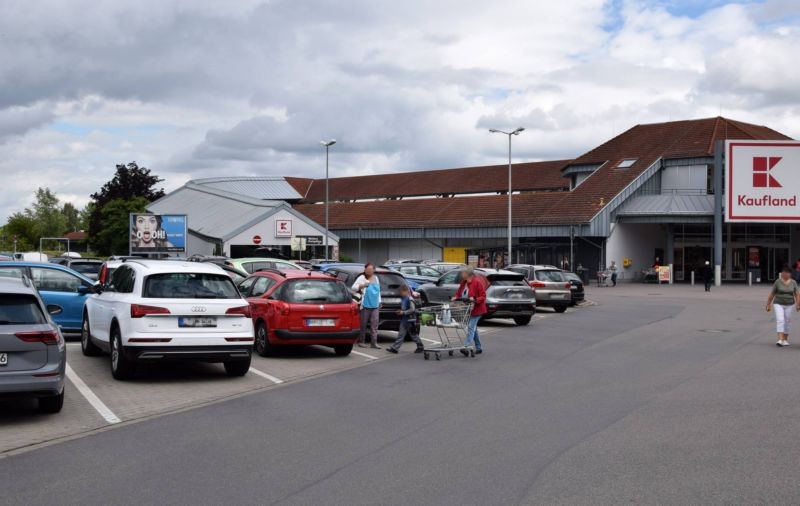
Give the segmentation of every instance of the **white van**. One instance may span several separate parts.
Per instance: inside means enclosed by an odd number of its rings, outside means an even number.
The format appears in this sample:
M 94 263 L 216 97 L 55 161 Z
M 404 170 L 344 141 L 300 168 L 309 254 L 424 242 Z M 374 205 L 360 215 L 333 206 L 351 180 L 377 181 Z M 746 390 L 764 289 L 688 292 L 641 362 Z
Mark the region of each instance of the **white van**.
M 36 252 L 19 252 L 14 254 L 14 258 L 16 261 L 37 262 L 48 262 L 49 258 L 47 254 Z

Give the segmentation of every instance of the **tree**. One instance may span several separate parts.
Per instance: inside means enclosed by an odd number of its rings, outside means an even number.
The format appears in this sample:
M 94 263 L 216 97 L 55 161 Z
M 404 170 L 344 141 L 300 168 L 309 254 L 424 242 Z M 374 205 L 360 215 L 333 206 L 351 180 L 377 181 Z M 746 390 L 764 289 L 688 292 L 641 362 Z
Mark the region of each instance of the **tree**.
M 84 228 L 81 222 L 81 212 L 71 203 L 67 202 L 62 206 L 61 212 L 65 220 L 65 232 L 71 232 L 78 231 Z
M 89 217 L 88 224 L 89 242 L 93 249 L 101 254 L 116 249 L 109 235 L 102 232 L 107 229 L 107 225 L 104 221 L 104 207 L 115 200 L 131 200 L 142 197 L 148 203 L 164 196 L 164 189 L 154 187 L 163 180 L 144 167 L 139 167 L 134 161 L 126 165 L 117 164 L 115 174 L 111 180 L 104 184 L 100 191 L 91 195 L 91 203 L 87 206 Z M 132 212 L 144 212 L 144 206 L 138 206 L 142 208 Z M 127 243 L 127 229 L 122 236 Z M 119 204 L 111 211 L 118 212 Z
M 38 236 L 36 236 L 34 219 L 26 213 L 22 212 L 17 212 L 8 218 L 7 224 L 4 226 L 5 248 L 10 250 L 13 246 L 14 235 L 17 239 L 17 250 L 22 251 L 31 249 L 34 243 L 38 245 Z
M 95 251 L 102 255 L 127 254 L 129 247 L 129 214 L 134 213 L 141 213 L 146 211 L 146 206 L 150 201 L 143 197 L 135 197 L 131 199 L 115 199 L 105 204 L 100 214 L 103 225 L 102 229 L 93 237 L 97 245 Z
M 62 213 L 57 196 L 48 188 L 43 188 L 39 187 L 35 194 L 35 199 L 31 209 L 26 209 L 26 213 L 33 218 L 35 224 L 34 229 L 38 238 L 45 237 L 62 237 L 66 226 L 66 219 Z

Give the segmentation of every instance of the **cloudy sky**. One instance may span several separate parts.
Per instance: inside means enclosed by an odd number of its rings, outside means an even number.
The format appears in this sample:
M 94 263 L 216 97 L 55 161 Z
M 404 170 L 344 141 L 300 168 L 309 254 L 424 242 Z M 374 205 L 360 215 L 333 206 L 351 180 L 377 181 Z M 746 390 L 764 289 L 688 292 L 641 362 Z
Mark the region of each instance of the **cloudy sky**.
M 800 3 L 795 0 L 703 1 L 497 0 L 493 2 L 462 0 L 415 1 L 191 0 L 0 0 L 0 214 L 0 220 L 27 205 L 36 186 L 51 186 L 63 200 L 82 205 L 113 172 L 115 164 L 135 160 L 164 178 L 168 191 L 193 178 L 227 175 L 324 175 L 324 152 L 318 140 L 336 137 L 331 166 L 333 176 L 486 164 L 504 160 L 506 141 L 486 128 L 527 128 L 514 144 L 518 161 L 574 157 L 634 124 L 721 115 L 766 125 L 800 138 Z

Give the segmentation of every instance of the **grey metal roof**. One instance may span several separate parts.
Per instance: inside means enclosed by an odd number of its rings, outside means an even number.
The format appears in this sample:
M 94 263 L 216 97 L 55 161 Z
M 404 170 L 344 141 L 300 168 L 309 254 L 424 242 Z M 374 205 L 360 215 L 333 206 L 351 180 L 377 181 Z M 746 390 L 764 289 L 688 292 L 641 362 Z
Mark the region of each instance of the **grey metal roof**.
M 199 179 L 191 181 L 192 184 L 236 194 L 256 199 L 277 200 L 298 200 L 303 197 L 282 177 L 267 176 L 265 177 L 227 177 Z
M 694 215 L 714 215 L 714 195 L 708 195 L 660 194 L 662 195 L 645 195 L 637 196 L 624 204 L 616 213 L 618 217 L 628 216 L 679 215 L 689 214 Z
M 209 191 L 190 183 L 185 186 L 148 205 L 148 211 L 158 214 L 166 214 L 171 213 L 188 215 L 188 229 L 209 237 L 224 240 L 235 235 L 236 231 L 269 215 L 277 209 L 289 206 L 281 201 L 268 201 L 244 198 L 216 190 Z

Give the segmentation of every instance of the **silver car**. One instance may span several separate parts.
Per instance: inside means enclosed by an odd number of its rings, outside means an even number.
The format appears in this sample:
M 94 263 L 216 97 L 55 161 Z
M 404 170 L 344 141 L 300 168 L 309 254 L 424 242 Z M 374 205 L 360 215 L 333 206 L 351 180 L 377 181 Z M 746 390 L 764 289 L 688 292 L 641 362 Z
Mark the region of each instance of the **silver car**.
M 59 328 L 54 322 L 32 283 L 26 278 L 0 277 L 0 397 L 34 396 L 38 398 L 39 411 L 46 413 L 55 413 L 61 411 L 64 398 L 66 355 L 65 343 Z M 50 306 L 52 312 L 61 311 L 57 306 Z
M 572 298 L 571 291 L 571 284 L 560 269 L 549 265 L 538 265 L 517 264 L 508 266 L 509 270 L 523 274 L 534 291 L 539 307 L 552 307 L 556 312 L 561 313 L 565 312 L 567 307 L 571 305 Z

